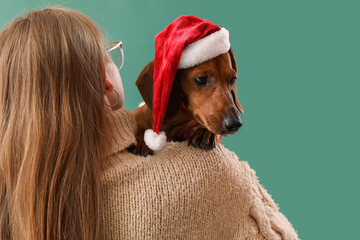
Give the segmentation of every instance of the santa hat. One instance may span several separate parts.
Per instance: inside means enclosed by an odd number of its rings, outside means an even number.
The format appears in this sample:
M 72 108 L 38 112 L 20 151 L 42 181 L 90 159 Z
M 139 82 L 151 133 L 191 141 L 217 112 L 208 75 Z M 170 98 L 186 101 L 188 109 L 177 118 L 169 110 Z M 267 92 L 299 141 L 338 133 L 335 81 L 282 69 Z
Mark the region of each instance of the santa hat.
M 165 115 L 172 86 L 177 69 L 183 69 L 193 67 L 225 53 L 230 50 L 229 33 L 225 28 L 220 28 L 211 22 L 194 16 L 189 15 L 179 17 L 158 34 L 155 38 L 155 56 L 154 65 L 153 88 L 153 117 L 154 121 L 153 128 L 145 131 L 144 139 L 147 146 L 153 150 L 159 150 L 166 144 L 166 136 L 164 132 L 159 132 Z

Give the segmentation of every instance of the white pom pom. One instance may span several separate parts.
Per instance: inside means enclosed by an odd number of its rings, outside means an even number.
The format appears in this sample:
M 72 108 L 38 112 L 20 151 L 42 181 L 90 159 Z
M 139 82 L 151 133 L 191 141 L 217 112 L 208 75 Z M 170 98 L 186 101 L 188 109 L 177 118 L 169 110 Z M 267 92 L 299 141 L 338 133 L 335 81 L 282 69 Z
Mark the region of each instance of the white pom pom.
M 163 131 L 158 134 L 156 133 L 151 129 L 147 129 L 145 132 L 144 137 L 145 142 L 147 146 L 151 149 L 155 151 L 159 150 L 166 144 L 167 138 L 165 132 L 163 132 Z

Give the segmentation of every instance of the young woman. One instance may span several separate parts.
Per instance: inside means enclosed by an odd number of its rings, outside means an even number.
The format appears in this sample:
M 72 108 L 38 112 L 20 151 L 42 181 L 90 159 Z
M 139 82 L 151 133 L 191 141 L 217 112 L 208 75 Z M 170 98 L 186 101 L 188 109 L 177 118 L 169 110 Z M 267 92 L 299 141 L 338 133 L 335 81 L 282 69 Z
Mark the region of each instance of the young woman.
M 121 80 L 117 67 L 106 52 L 103 36 L 93 22 L 83 15 L 72 10 L 51 8 L 31 12 L 24 18 L 17 18 L 0 32 L 0 239 L 185 239 L 189 238 L 204 239 L 297 239 L 297 235 L 289 222 L 280 212 L 271 198 L 258 182 L 255 174 L 245 162 L 239 162 L 234 154 L 221 146 L 212 151 L 205 151 L 189 147 L 184 143 L 169 143 L 155 155 L 146 158 L 135 156 L 125 150 L 135 142 L 135 122 L 130 112 L 122 107 L 124 96 Z

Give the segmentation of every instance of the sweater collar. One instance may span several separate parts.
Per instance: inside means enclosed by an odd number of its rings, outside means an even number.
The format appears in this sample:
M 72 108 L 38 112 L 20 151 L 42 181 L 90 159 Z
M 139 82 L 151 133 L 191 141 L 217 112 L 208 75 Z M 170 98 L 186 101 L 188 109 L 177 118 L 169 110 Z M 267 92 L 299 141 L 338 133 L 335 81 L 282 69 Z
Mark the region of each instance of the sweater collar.
M 135 135 L 137 126 L 134 118 L 129 110 L 125 108 L 121 108 L 121 109 L 113 111 L 106 116 L 105 122 L 104 145 L 105 143 L 104 150 L 104 156 L 107 157 L 118 152 L 122 151 L 131 145 L 135 144 L 136 140 Z

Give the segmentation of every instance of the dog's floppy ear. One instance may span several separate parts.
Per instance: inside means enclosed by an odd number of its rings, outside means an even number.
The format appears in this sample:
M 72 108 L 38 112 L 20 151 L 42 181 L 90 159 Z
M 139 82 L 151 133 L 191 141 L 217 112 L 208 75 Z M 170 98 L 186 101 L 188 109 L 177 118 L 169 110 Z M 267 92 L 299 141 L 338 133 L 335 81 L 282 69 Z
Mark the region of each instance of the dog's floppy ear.
M 244 114 L 244 111 L 242 106 L 237 96 L 237 90 L 236 81 L 233 87 L 233 90 L 231 92 L 233 99 L 234 102 L 239 111 L 243 114 Z M 237 73 L 237 67 L 234 55 L 232 50 L 230 47 L 230 50 L 228 52 L 230 56 L 232 67 Z
M 152 110 L 153 100 L 153 84 L 154 64 L 154 60 L 153 60 L 145 66 L 146 67 L 142 70 L 137 79 L 136 84 L 143 99 L 149 108 Z
M 174 116 L 175 118 L 181 109 L 182 109 L 184 102 L 185 97 L 182 90 L 180 82 L 183 78 L 182 75 L 182 71 L 184 70 L 177 70 L 177 72 L 174 78 L 170 95 L 165 116 L 164 121 L 171 120 Z
M 151 111 L 153 108 L 153 86 L 154 64 L 154 59 L 145 67 L 139 75 L 136 84 L 143 99 Z M 174 82 L 172 86 L 170 97 L 167 108 L 164 120 L 165 121 L 177 115 L 183 104 L 184 100 L 184 96 L 182 92 L 181 88 L 178 83 L 179 83 L 181 77 L 179 73 L 175 77 Z

